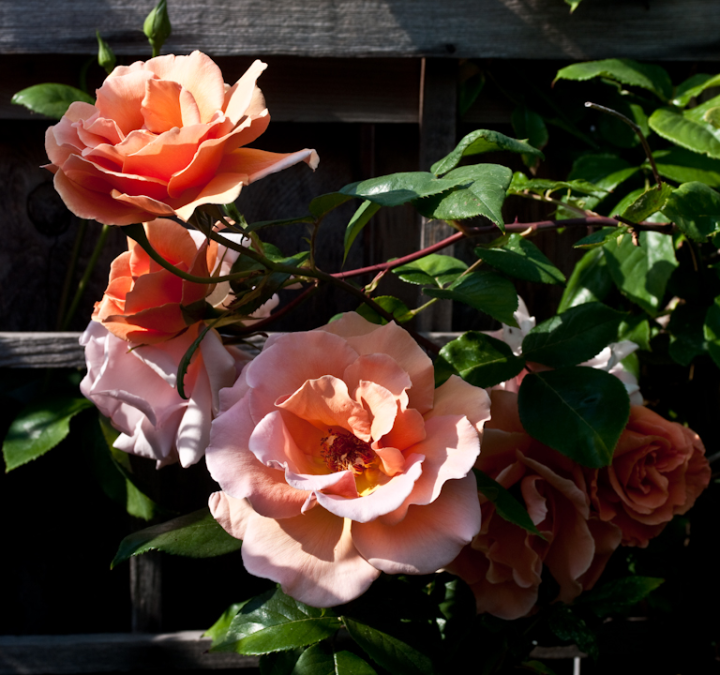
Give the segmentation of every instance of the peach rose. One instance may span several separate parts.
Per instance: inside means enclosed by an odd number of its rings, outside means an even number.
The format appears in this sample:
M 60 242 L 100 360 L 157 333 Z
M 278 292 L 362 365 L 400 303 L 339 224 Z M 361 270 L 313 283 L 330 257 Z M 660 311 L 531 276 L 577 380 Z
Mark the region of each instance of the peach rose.
M 228 533 L 243 540 L 242 557 L 248 572 L 279 582 L 288 595 L 314 606 L 331 606 L 346 602 L 362 594 L 380 573 L 429 574 L 449 563 L 480 529 L 480 511 L 474 476 L 470 472 L 478 453 L 483 424 L 490 417 L 487 393 L 454 377 L 435 390 L 432 363 L 407 332 L 392 322 L 380 327 L 351 312 L 321 329 L 271 338 L 261 353 L 244 370 L 233 388 L 221 391 L 221 412 L 214 422 L 206 455 L 208 468 L 223 490 L 210 496 L 210 511 Z
M 570 602 L 596 582 L 612 553 L 620 543 L 620 532 L 617 527 L 590 517 L 589 500 L 582 469 L 575 462 L 534 440 L 522 429 L 517 412 L 517 395 L 497 389 L 491 393 L 491 419 L 485 427 L 481 454 L 475 466 L 509 489 L 516 486 L 532 520 L 544 539 L 506 521 L 496 513 L 494 505 L 481 494 L 482 527 L 479 533 L 447 569 L 467 581 L 475 595 L 478 612 L 487 612 L 507 620 L 526 616 L 536 604 L 544 566 L 559 585 L 558 601 Z
M 669 421 L 643 406 L 632 406 L 628 423 L 617 444 L 611 465 L 588 473 L 592 502 L 601 519 L 618 525 L 622 529 L 623 544 L 646 547 L 650 539 L 658 535 L 675 514 L 685 514 L 709 483 L 711 472 L 702 441 L 693 431 L 675 422 Z
M 135 345 L 118 338 L 97 322 L 91 321 L 79 341 L 84 346 L 88 371 L 80 386 L 82 394 L 90 399 L 121 433 L 114 445 L 124 451 L 156 460 L 158 468 L 178 461 L 185 467 L 195 463 L 203 456 L 209 437 L 211 420 L 219 405 L 218 394 L 220 388 L 231 385 L 249 357 L 235 347 L 225 347 L 216 331 L 209 331 L 203 339 L 188 368 L 184 382 L 188 400 L 182 399 L 176 391 L 176 373 L 181 358 L 198 335 L 199 324 L 193 326 L 180 336 L 156 345 Z
M 233 202 L 243 186 L 301 161 L 315 168 L 319 161 L 316 153 L 308 148 L 288 155 L 241 147 L 252 142 L 264 132 L 270 119 L 261 93 L 254 82 L 267 65 L 257 60 L 232 88 L 225 84 L 219 68 L 208 56 L 196 51 L 188 56 L 167 55 L 115 68 L 98 90 L 96 103 L 74 102 L 58 124 L 50 127 L 46 134 L 46 148 L 51 164 L 46 166 L 55 174 L 54 185 L 69 209 L 78 216 L 107 224 L 126 225 L 173 214 L 186 222 L 199 205 Z

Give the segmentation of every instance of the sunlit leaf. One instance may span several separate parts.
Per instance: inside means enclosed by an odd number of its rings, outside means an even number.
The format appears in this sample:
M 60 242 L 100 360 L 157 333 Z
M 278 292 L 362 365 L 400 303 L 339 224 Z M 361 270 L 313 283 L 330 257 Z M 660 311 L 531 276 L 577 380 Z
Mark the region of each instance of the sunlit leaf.
M 690 182 L 682 185 L 673 191 L 668 200 L 663 212 L 672 219 L 682 232 L 692 239 L 699 242 L 705 241 L 708 236 L 720 230 L 720 193 L 700 182 Z
M 66 112 L 71 103 L 78 101 L 94 104 L 95 99 L 81 90 L 71 86 L 57 83 L 45 83 L 31 86 L 14 94 L 11 100 L 13 104 L 21 105 L 36 113 L 59 120 Z
M 511 234 L 501 247 L 493 248 L 475 248 L 475 255 L 496 269 L 516 278 L 534 282 L 556 284 L 564 284 L 566 280 L 562 272 L 554 266 L 546 256 L 528 239 L 517 234 Z

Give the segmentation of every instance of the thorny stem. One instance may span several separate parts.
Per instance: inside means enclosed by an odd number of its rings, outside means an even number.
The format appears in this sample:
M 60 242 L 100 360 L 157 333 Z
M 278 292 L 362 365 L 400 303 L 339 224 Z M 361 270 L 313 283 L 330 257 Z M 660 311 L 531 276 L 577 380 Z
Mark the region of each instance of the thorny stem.
M 622 121 L 632 128 L 639 138 L 652 169 L 654 177 L 659 189 L 662 184 L 662 180 L 660 176 L 648 143 L 641 129 L 637 124 L 621 113 L 610 108 L 587 101 L 585 106 L 614 116 Z
M 545 196 L 543 196 L 528 192 L 518 192 L 513 195 L 523 198 L 540 201 L 546 203 L 550 203 L 574 212 L 581 217 L 587 216 L 587 212 L 580 208 L 565 202 Z
M 60 327 L 61 330 L 66 330 L 77 308 L 87 286 L 106 241 L 110 231 L 111 226 L 107 225 L 103 225 L 99 236 L 87 266 L 76 291 L 69 309 Z

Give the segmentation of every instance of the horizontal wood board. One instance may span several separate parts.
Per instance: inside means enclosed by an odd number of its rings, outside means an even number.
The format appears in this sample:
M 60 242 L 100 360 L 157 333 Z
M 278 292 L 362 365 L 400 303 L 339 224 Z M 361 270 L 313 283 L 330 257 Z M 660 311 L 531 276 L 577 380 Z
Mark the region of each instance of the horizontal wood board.
M 563 0 L 458 0 L 442 3 L 432 0 L 274 0 L 271 5 L 260 0 L 170 0 L 170 14 L 174 29 L 164 51 L 183 53 L 197 48 L 215 55 L 287 55 L 321 57 L 426 56 L 554 59 L 558 58 L 591 59 L 619 56 L 656 60 L 711 60 L 720 58 L 720 42 L 716 36 L 720 18 L 720 4 L 715 0 L 585 0 L 572 15 Z M 48 15 L 46 0 L 0 0 L 0 53 L 44 53 L 89 54 L 96 50 L 95 32 L 97 28 L 119 54 L 136 53 L 147 45 L 139 27 L 156 0 L 63 0 L 62 10 Z

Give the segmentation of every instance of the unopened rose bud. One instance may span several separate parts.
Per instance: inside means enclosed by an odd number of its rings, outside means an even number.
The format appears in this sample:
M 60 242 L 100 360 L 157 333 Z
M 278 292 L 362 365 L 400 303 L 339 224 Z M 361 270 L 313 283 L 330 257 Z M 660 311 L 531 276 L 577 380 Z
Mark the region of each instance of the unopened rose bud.
M 99 31 L 96 31 L 96 35 L 98 44 L 98 63 L 109 75 L 114 68 L 116 63 L 116 58 L 114 53 L 108 44 L 104 40 L 99 33 Z
M 172 30 L 167 8 L 167 4 L 166 0 L 160 0 L 154 8 L 148 15 L 143 25 L 143 31 L 151 45 L 153 50 L 153 57 L 158 56 L 163 45 L 170 35 Z

